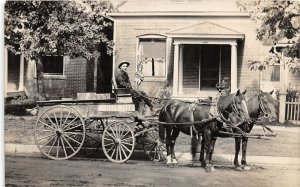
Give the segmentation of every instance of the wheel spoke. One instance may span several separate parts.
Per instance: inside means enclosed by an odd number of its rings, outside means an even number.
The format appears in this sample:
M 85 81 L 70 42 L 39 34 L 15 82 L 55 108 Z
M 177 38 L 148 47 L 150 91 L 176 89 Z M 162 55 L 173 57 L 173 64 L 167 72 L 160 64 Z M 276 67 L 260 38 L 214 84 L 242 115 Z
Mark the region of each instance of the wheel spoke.
M 107 146 L 114 145 L 116 143 L 112 142 L 108 144 L 105 144 L 105 148 Z
M 40 120 L 37 120 L 40 122 L 50 128 L 54 130 L 56 130 L 48 124 Z
M 71 111 L 69 111 L 67 116 L 64 121 L 61 127 L 64 129 L 65 124 L 68 118 L 71 113 Z
M 121 139 L 125 136 L 123 134 L 125 129 L 123 128 L 125 127 L 121 126 L 122 127 L 122 131 L 120 133 L 120 139 Z M 126 135 L 126 134 L 125 133 L 125 135 Z
M 67 129 L 64 129 L 64 131 L 68 131 L 78 127 L 82 126 L 82 124 L 78 124 L 80 125 L 77 125 Z
M 66 149 L 64 144 L 62 136 L 61 135 L 60 139 L 62 143 L 62 145 L 64 152 L 66 158 L 67 156 Z
M 53 133 L 51 134 L 46 136 L 36 139 L 37 141 L 48 138 L 48 137 L 55 136 L 55 133 Z
M 122 139 L 131 131 L 128 131 L 124 134 L 126 135 L 124 135 L 119 139 Z
M 127 137 L 129 138 L 121 139 L 121 142 L 127 142 L 124 140 L 132 140 L 132 137 Z
M 120 144 L 120 148 L 122 151 L 125 157 L 127 157 L 126 153 L 123 147 L 122 148 L 122 144 Z
M 63 134 L 75 135 L 79 135 L 83 136 L 83 134 L 79 132 L 63 132 Z
M 129 152 L 131 151 L 125 146 L 126 145 L 121 144 L 120 145 L 124 148 Z
M 56 136 L 54 141 L 49 150 L 48 151 L 48 155 L 50 155 L 50 153 L 53 147 L 54 146 L 57 139 L 57 136 Z
M 64 136 L 68 138 L 74 142 L 75 142 L 80 145 L 81 143 L 77 141 L 69 136 L 65 134 L 63 134 Z
M 57 139 L 58 141 L 57 147 L 56 158 L 58 158 L 59 152 L 60 142 L 60 138 Z
M 69 140 L 68 142 L 64 135 L 62 135 L 62 136 L 65 141 L 65 143 L 66 141 L 68 145 L 73 151 L 74 153 L 75 151 L 73 147 L 69 142 Z
M 55 128 L 59 128 L 57 126 L 51 119 L 48 115 L 49 114 L 45 113 L 48 119 Z
M 112 136 L 114 135 L 111 135 L 107 130 L 106 133 L 112 138 L 113 138 L 113 140 L 117 139 L 114 137 Z
M 63 130 L 65 129 L 75 121 L 79 116 L 77 114 L 76 118 L 75 118 L 64 127 Z
M 114 131 L 111 127 L 111 126 L 108 127 L 111 129 L 112 133 L 115 137 L 116 139 L 117 137 L 117 136 Z
M 118 152 L 119 154 L 118 146 L 116 146 L 116 160 L 118 160 L 118 155 L 119 157 Z
M 125 143 L 127 142 L 122 142 L 122 144 L 128 145 L 132 147 L 133 145 L 134 144 Z
M 118 145 L 119 154 L 120 158 L 120 160 L 124 160 L 122 158 L 122 153 L 120 147 L 120 145 Z
M 41 148 L 42 149 L 51 141 L 57 136 L 53 135 L 53 137 L 44 144 Z
M 110 141 L 114 142 L 116 140 L 109 139 L 104 137 L 104 140 Z

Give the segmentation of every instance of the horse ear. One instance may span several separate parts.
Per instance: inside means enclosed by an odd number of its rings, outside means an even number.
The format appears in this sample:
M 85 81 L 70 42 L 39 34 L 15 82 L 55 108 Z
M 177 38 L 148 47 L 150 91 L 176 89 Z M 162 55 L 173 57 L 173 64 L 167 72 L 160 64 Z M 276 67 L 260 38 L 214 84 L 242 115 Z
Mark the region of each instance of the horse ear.
M 244 95 L 245 95 L 247 91 L 246 89 L 244 92 L 241 93 Z
M 240 94 L 240 89 L 238 89 L 235 95 L 235 96 L 239 96 Z
M 271 92 L 268 93 L 271 95 L 272 95 L 274 91 L 273 89 Z

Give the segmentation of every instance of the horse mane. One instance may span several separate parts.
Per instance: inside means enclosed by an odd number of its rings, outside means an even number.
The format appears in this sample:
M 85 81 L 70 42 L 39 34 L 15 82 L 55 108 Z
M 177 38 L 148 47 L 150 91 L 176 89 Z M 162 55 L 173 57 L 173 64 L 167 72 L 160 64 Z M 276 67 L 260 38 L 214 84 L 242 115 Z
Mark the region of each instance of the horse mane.
M 234 94 L 231 94 L 227 96 L 221 96 L 218 101 L 217 106 L 220 111 L 224 111 L 227 107 L 228 109 L 228 106 L 232 103 L 233 97 Z
M 257 96 L 250 98 L 247 102 L 247 104 L 248 112 L 251 117 L 257 117 L 259 114 L 259 95 L 255 95 Z

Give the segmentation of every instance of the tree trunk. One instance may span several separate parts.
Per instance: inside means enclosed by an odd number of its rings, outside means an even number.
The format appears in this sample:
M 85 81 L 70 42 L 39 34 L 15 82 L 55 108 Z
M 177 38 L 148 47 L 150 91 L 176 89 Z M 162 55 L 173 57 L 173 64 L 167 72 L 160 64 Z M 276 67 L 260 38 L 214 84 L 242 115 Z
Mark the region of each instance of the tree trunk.
M 36 60 L 36 67 L 37 89 L 37 96 L 38 100 L 46 100 L 46 97 L 44 85 L 43 66 L 42 61 L 40 56 Z

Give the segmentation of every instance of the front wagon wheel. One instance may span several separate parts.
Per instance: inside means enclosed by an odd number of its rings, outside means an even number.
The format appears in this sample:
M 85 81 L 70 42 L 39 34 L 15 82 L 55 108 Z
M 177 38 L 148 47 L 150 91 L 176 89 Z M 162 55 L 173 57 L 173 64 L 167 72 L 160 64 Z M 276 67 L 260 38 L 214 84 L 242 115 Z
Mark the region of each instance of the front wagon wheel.
M 85 125 L 83 120 L 79 113 L 73 108 L 61 105 L 57 105 L 48 109 L 39 116 L 35 125 L 34 132 L 34 136 L 35 142 L 39 150 L 47 157 L 51 159 L 58 160 L 64 160 L 73 157 L 81 148 L 84 142 L 85 138 Z
M 104 130 L 102 138 L 102 145 L 103 151 L 107 158 L 111 161 L 117 163 L 122 163 L 128 160 L 132 154 L 134 150 L 135 144 L 135 138 L 133 130 L 129 127 L 129 125 L 122 122 L 114 122 L 110 124 L 109 124 Z

